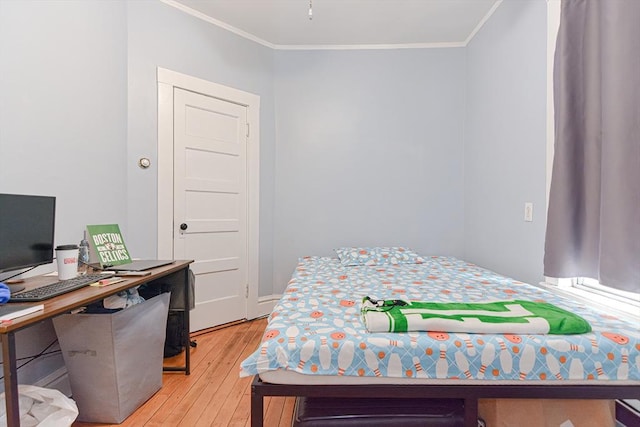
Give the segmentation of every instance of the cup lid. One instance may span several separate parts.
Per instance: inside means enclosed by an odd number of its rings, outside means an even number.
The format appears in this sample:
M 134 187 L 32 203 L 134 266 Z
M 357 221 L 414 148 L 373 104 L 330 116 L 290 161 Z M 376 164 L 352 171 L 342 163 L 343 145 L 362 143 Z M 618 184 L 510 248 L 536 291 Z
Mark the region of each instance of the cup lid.
M 71 250 L 78 249 L 78 246 L 75 244 L 70 244 L 66 245 L 60 245 L 55 248 L 57 250 Z

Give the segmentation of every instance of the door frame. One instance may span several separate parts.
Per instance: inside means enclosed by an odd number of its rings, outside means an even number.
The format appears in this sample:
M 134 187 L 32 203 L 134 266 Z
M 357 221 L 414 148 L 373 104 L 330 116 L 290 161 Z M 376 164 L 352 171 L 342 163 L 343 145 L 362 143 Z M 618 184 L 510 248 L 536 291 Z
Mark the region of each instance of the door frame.
M 179 88 L 233 103 L 245 106 L 247 110 L 248 135 L 247 143 L 247 269 L 248 288 L 246 313 L 249 320 L 260 315 L 258 308 L 259 264 L 259 172 L 260 138 L 259 119 L 260 97 L 257 95 L 166 69 L 157 66 L 158 102 L 158 154 L 157 211 L 158 259 L 173 259 L 173 235 L 176 227 L 173 222 L 174 184 L 173 176 L 174 168 L 174 128 L 173 124 L 174 114 L 174 88 Z

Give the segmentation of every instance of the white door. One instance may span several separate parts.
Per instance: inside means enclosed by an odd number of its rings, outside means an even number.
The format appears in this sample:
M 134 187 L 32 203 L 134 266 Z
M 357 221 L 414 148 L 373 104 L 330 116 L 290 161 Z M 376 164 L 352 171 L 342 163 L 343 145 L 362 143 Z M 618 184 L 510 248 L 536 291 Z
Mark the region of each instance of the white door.
M 248 276 L 247 253 L 247 107 L 204 95 L 175 88 L 174 95 L 174 259 L 195 259 L 191 267 L 196 276 L 195 309 L 191 311 L 191 330 L 195 331 L 246 318 Z

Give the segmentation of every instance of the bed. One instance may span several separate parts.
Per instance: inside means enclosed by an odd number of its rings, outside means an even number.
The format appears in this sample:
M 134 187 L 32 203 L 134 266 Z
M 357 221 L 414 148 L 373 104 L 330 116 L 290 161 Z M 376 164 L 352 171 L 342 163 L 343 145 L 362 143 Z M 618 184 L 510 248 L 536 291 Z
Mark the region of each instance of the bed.
M 301 257 L 283 295 L 272 311 L 260 347 L 241 364 L 240 376 L 254 376 L 252 387 L 252 426 L 262 425 L 263 396 L 387 397 L 391 398 L 430 397 L 465 399 L 465 426 L 477 425 L 478 398 L 559 398 L 602 399 L 640 398 L 640 332 L 633 322 L 592 308 L 455 258 L 442 256 L 422 257 L 405 248 L 345 248 L 338 251 L 339 258 L 319 257 Z M 522 300 L 545 302 L 572 312 L 587 320 L 593 330 L 588 333 L 571 335 L 462 333 L 438 332 L 370 333 L 364 323 L 360 311 L 364 296 L 409 301 L 474 302 Z

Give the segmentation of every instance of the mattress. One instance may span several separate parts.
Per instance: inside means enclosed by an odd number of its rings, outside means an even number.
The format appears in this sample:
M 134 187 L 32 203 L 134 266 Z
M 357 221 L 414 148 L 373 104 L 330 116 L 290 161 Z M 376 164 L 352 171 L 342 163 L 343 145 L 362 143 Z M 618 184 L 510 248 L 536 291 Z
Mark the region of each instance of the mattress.
M 562 297 L 543 289 L 517 281 L 456 258 L 436 256 L 422 259 L 420 263 L 344 266 L 336 258 L 308 257 L 300 259 L 287 288 L 271 314 L 260 347 L 241 363 L 240 376 L 260 375 L 264 381 L 289 384 L 312 384 L 436 383 L 443 382 L 504 384 L 528 382 L 540 384 L 631 384 L 640 380 L 640 332 L 637 325 L 627 320 Z M 512 300 L 526 300 L 547 302 L 580 315 L 590 323 L 593 332 L 579 335 L 475 334 L 439 332 L 368 333 L 360 315 L 360 305 L 364 296 L 386 299 L 450 302 L 482 302 Z

